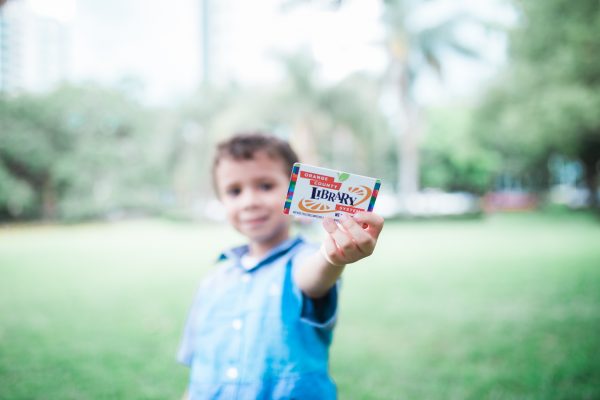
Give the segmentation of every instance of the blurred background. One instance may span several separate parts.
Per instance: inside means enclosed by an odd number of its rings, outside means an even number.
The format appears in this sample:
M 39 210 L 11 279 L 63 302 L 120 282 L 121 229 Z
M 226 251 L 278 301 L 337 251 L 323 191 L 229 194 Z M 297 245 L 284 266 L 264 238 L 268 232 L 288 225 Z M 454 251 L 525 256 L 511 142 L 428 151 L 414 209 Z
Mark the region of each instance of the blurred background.
M 174 398 L 184 390 L 187 372 L 173 363 L 180 331 L 196 285 L 220 250 L 243 240 L 223 224 L 223 213 L 211 190 L 210 165 L 214 143 L 236 132 L 263 130 L 289 140 L 304 162 L 383 179 L 375 210 L 388 220 L 377 253 L 346 276 L 341 317 L 332 351 L 332 372 L 343 398 L 540 398 L 600 398 L 600 306 L 600 227 L 598 223 L 600 156 L 600 6 L 596 0 L 256 0 L 173 0 L 169 2 L 66 0 L 0 0 L 0 398 Z M 296 229 L 318 239 L 319 226 L 301 226 Z

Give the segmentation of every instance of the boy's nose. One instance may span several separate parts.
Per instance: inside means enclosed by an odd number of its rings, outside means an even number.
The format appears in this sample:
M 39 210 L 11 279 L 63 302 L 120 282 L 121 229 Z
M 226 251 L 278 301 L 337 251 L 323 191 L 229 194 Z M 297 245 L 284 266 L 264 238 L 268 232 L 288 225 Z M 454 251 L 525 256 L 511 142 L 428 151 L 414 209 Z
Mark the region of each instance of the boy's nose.
M 247 190 L 246 192 L 245 190 L 242 200 L 242 206 L 245 208 L 249 208 L 254 207 L 260 204 L 260 197 L 258 192 L 254 190 Z

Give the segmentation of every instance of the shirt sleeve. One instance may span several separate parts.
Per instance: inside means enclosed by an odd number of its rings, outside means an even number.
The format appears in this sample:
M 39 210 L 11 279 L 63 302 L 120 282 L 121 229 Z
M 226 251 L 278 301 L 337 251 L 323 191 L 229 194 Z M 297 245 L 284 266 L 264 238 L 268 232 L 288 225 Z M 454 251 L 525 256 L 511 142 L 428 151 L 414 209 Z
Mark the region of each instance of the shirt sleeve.
M 338 294 L 341 281 L 339 279 L 336 283 L 324 296 L 318 299 L 313 299 L 304 294 L 292 279 L 295 294 L 299 298 L 301 307 L 301 321 L 317 328 L 327 330 L 333 329 L 337 320 L 338 304 Z M 315 245 L 306 245 L 301 251 L 294 256 L 293 261 L 293 268 L 301 266 L 304 261 L 315 253 L 319 248 Z

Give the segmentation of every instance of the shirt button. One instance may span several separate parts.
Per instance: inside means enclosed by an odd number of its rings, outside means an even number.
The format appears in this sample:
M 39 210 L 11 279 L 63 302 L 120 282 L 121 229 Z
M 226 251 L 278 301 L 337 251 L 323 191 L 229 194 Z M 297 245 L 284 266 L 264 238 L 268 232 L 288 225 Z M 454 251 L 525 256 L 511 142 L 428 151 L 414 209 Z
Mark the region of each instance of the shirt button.
M 249 282 L 251 278 L 249 274 L 246 274 L 242 275 L 242 279 L 241 277 L 242 282 L 247 283 Z
M 234 367 L 232 367 L 227 369 L 226 374 L 229 379 L 235 379 L 238 377 L 239 373 L 238 374 L 238 369 Z
M 232 325 L 233 329 L 237 330 L 237 331 L 241 330 L 243 324 L 241 319 L 236 319 L 232 321 Z

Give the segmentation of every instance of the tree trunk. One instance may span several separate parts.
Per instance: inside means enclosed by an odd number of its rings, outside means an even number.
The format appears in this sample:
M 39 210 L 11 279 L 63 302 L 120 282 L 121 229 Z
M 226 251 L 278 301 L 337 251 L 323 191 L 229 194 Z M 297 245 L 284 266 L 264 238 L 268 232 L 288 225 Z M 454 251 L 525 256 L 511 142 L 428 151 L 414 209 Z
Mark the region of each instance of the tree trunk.
M 583 160 L 586 187 L 589 192 L 589 207 L 595 210 L 600 211 L 600 204 L 598 201 L 598 195 L 597 197 L 599 175 L 598 172 L 600 161 L 593 162 L 593 160 Z
M 398 187 L 400 197 L 405 197 L 410 194 L 418 192 L 420 180 L 419 157 L 419 135 L 420 131 L 419 120 L 419 108 L 412 96 L 411 86 L 412 86 L 406 63 L 402 63 L 400 69 L 398 90 L 401 110 L 402 114 L 402 127 L 403 131 L 399 134 L 398 141 Z
M 50 178 L 46 178 L 43 183 L 41 189 L 42 211 L 42 216 L 44 220 L 52 220 L 56 218 L 56 193 L 53 186 Z
M 590 194 L 590 198 L 589 203 L 590 207 L 600 212 L 600 206 L 597 195 L 599 179 L 600 159 L 600 136 L 596 132 L 592 132 L 582 141 L 582 145 L 580 153 L 580 157 L 585 169 L 585 181 Z
M 586 167 L 586 185 L 589 191 L 590 195 L 590 200 L 589 204 L 591 208 L 597 211 L 600 211 L 600 204 L 598 201 L 597 190 L 598 192 L 598 165 L 594 165 L 589 168 Z
M 398 169 L 398 187 L 400 195 L 403 196 L 418 192 L 420 184 L 420 161 L 419 152 L 420 128 L 418 110 L 418 106 L 414 104 L 406 104 L 410 100 L 404 99 L 403 114 L 404 112 L 404 127 L 398 139 L 398 152 L 399 158 Z

